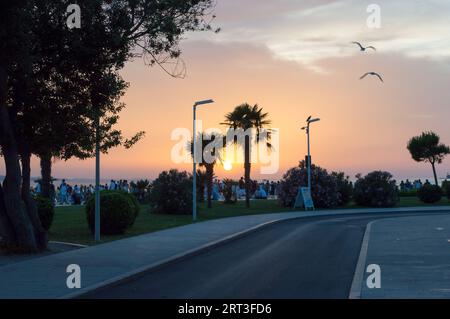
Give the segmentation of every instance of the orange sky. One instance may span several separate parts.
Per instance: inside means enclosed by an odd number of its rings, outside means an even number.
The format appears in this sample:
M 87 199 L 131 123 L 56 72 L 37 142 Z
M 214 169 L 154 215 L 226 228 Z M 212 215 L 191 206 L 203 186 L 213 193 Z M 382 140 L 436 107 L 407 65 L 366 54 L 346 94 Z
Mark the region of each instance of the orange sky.
M 444 143 L 450 144 L 449 106 L 450 92 L 450 70 L 447 55 L 450 51 L 437 44 L 436 31 L 448 31 L 440 24 L 430 25 L 422 21 L 423 29 L 412 23 L 415 12 L 397 13 L 401 18 L 396 25 L 387 12 L 386 23 L 381 30 L 369 30 L 365 25 L 365 6 L 361 5 L 360 12 L 355 9 L 353 1 L 302 1 L 279 1 L 285 9 L 275 13 L 266 0 L 255 13 L 250 8 L 252 0 L 245 5 L 235 0 L 230 0 L 225 4 L 220 0 L 216 12 L 218 16 L 217 24 L 225 28 L 221 34 L 192 35 L 182 46 L 188 73 L 185 79 L 172 79 L 157 68 L 148 68 L 140 59 L 128 64 L 122 74 L 131 85 L 123 100 L 127 105 L 121 116 L 120 128 L 128 135 L 140 130 L 147 130 L 147 136 L 131 150 L 115 149 L 102 158 L 102 178 L 154 178 L 162 170 L 173 168 L 190 170 L 190 165 L 177 165 L 171 162 L 170 152 L 175 142 L 170 140 L 172 130 L 176 128 L 192 128 L 192 102 L 212 97 L 217 103 L 199 110 L 198 117 L 203 120 L 205 128 L 215 127 L 220 128 L 225 114 L 242 102 L 257 103 L 269 113 L 273 123 L 272 127 L 279 129 L 280 145 L 280 168 L 278 174 L 261 177 L 257 165 L 254 170 L 256 178 L 277 179 L 304 157 L 306 150 L 306 137 L 300 128 L 309 114 L 323 119 L 312 128 L 312 147 L 313 161 L 330 170 L 343 170 L 352 176 L 378 169 L 391 171 L 397 178 L 431 176 L 431 168 L 424 164 L 415 163 L 405 148 L 409 138 L 426 130 L 433 130 L 440 134 Z M 68 162 L 55 162 L 53 176 L 91 178 L 95 162 L 72 160 Z M 375 44 L 379 52 L 362 54 L 350 42 L 356 40 Z M 347 2 L 353 5 L 348 22 L 333 8 Z M 384 75 L 385 85 L 371 77 L 361 82 L 358 78 L 367 71 L 378 71 Z M 218 168 L 218 176 L 238 178 L 244 173 L 240 166 L 227 173 Z M 440 177 L 450 171 L 450 163 L 447 159 L 439 168 Z M 410 43 L 430 43 L 425 55 Z M 249 10 L 247 15 L 231 15 L 240 6 Z M 33 175 L 39 175 L 38 162 L 33 161 Z M 433 29 L 433 38 L 425 31 Z M 305 19 L 296 21 L 297 14 Z

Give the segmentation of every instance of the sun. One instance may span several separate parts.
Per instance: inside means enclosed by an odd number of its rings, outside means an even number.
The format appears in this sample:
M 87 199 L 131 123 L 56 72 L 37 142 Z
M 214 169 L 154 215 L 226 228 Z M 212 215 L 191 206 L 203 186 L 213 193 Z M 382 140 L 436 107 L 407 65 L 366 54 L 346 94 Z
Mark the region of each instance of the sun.
M 231 171 L 233 169 L 233 165 L 232 165 L 231 161 L 224 161 L 223 166 L 226 171 Z

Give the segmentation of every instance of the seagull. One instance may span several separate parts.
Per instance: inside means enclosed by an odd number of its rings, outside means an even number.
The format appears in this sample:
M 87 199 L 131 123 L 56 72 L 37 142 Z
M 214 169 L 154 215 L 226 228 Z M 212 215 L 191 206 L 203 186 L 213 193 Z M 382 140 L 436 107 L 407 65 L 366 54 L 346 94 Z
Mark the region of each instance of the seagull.
M 351 42 L 354 44 L 358 45 L 360 47 L 360 51 L 364 52 L 368 49 L 374 49 L 372 50 L 376 51 L 376 48 L 373 46 L 371 46 L 363 47 L 361 43 L 357 42 Z
M 382 82 L 384 83 L 384 81 L 380 74 L 379 74 L 375 72 L 368 72 L 365 74 L 361 77 L 360 76 L 360 80 L 364 79 L 365 77 L 369 75 L 373 76 L 377 76 L 381 81 Z

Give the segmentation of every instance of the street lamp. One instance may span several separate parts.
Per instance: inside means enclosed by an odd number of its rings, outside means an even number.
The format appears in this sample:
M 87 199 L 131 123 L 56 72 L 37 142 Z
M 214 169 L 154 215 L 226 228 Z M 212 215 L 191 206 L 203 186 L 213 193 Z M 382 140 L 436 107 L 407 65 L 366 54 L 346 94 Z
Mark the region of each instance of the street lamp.
M 307 122 L 307 126 L 302 128 L 302 130 L 306 130 L 307 138 L 307 144 L 308 150 L 307 163 L 308 183 L 308 188 L 311 193 L 311 163 L 310 144 L 310 127 L 311 123 L 318 122 L 321 120 L 318 118 L 314 118 L 314 120 L 311 116 L 305 121 Z
M 197 144 L 196 137 L 196 115 L 197 107 L 203 105 L 214 103 L 215 102 L 211 99 L 208 100 L 198 101 L 193 105 L 193 190 L 192 188 L 193 196 L 193 211 L 192 213 L 193 217 L 193 221 L 196 221 L 197 217 L 197 213 L 196 184 L 197 177 L 196 174 L 197 155 L 196 144 Z
M 96 108 L 95 121 L 95 199 L 94 236 L 95 242 L 100 242 L 101 225 L 100 224 L 101 217 L 100 210 L 100 119 L 99 110 L 100 109 Z

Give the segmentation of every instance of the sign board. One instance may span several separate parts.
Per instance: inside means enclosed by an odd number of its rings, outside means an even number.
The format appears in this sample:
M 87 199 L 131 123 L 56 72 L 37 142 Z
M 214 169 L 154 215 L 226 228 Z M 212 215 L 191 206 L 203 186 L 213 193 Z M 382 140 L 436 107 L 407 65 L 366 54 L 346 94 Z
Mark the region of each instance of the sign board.
M 303 208 L 306 210 L 315 210 L 315 209 L 311 193 L 308 187 L 299 187 L 298 193 L 295 201 L 294 208 Z

